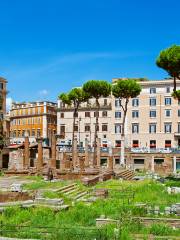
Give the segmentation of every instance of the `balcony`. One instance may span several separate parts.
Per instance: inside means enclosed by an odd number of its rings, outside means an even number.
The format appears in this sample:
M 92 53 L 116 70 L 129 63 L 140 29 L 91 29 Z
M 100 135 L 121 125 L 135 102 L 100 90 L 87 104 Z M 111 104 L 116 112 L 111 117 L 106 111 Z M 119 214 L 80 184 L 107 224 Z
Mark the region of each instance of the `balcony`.
M 175 132 L 174 135 L 174 137 L 180 137 L 180 132 Z
M 89 105 L 85 105 L 79 106 L 79 110 L 82 111 L 87 111 L 96 110 L 98 107 L 97 108 L 96 104 L 93 104 Z M 65 105 L 67 106 L 59 106 L 61 107 L 56 110 L 59 112 L 69 112 L 74 110 L 74 108 L 75 107 L 71 106 Z M 99 109 L 102 110 L 111 110 L 112 108 L 112 104 L 110 103 L 106 105 L 102 104 L 101 103 Z

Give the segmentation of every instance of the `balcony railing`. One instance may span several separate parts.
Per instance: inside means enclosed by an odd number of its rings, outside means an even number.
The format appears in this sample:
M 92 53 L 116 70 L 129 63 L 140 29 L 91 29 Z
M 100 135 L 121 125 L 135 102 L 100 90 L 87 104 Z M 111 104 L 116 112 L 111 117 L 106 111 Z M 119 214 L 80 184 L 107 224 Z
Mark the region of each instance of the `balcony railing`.
M 180 132 L 175 132 L 174 135 L 176 137 L 180 137 Z
M 98 108 L 97 106 L 96 104 L 93 104 L 89 105 L 79 106 L 79 110 L 93 110 Z M 71 111 L 75 108 L 72 106 L 67 105 L 65 106 L 60 106 L 60 108 L 58 108 L 58 111 Z M 112 105 L 110 102 L 109 104 L 105 105 L 104 104 L 100 104 L 100 107 L 99 108 L 102 109 L 111 109 Z

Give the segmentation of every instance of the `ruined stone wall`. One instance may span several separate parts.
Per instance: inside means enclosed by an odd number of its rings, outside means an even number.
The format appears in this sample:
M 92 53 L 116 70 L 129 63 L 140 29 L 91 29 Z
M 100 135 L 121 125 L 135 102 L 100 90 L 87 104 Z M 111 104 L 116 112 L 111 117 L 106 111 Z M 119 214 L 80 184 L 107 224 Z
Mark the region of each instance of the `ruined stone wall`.
M 23 170 L 24 162 L 24 150 L 22 149 L 18 149 L 16 150 L 10 151 L 9 156 L 9 162 L 8 169 L 11 170 Z

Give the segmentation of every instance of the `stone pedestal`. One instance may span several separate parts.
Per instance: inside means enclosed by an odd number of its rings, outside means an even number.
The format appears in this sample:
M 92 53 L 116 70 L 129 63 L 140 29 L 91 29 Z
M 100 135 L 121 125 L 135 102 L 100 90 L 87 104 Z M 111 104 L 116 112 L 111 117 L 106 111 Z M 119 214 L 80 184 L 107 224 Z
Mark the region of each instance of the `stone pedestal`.
M 37 166 L 37 170 L 41 170 L 41 169 L 43 166 L 43 151 L 42 142 L 42 138 L 38 138 L 40 139 L 37 139 L 38 145 L 38 153 Z
M 51 149 L 51 168 L 57 169 L 56 168 L 56 135 L 54 135 L 52 136 Z
M 86 138 L 85 143 L 85 167 L 89 167 L 89 160 L 88 147 L 88 141 Z
M 29 159 L 29 137 L 27 136 L 25 137 L 24 148 L 24 164 L 23 164 L 25 169 L 28 169 L 30 164 Z

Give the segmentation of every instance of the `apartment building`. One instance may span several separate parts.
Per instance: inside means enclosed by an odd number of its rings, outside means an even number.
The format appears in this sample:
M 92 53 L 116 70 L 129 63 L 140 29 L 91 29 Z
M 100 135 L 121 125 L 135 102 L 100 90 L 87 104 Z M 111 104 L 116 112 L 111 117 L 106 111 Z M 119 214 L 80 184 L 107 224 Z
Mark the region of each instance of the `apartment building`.
M 56 133 L 57 121 L 57 114 L 56 112 L 57 108 L 57 104 L 52 102 L 43 101 L 43 102 L 18 103 L 13 103 L 10 112 L 10 142 L 13 143 L 19 143 L 17 144 L 24 142 L 24 138 L 26 134 L 29 136 L 29 139 L 31 143 L 36 142 L 36 138 L 43 138 L 46 143 L 48 144 L 51 139 L 52 135 Z
M 128 107 L 127 117 L 125 127 L 125 131 L 126 135 L 125 142 L 126 147 L 133 148 L 146 148 L 150 149 L 161 148 L 175 148 L 180 147 L 180 103 L 171 96 L 173 89 L 173 80 L 169 79 L 156 81 L 141 81 L 142 91 L 138 97 L 130 100 Z M 99 126 L 98 136 L 101 140 L 101 145 L 105 146 L 110 144 L 114 147 L 121 147 L 121 137 L 122 119 L 123 113 L 121 108 L 119 99 L 116 99 L 112 96 L 100 99 Z M 84 146 L 85 140 L 86 138 L 91 146 L 93 142 L 95 126 L 95 112 L 96 108 L 94 99 L 90 99 L 89 102 L 81 105 L 76 120 L 75 135 L 80 145 Z M 57 133 L 60 135 L 59 142 L 64 144 L 71 143 L 72 135 L 73 108 L 65 105 L 58 99 L 57 128 Z M 177 89 L 180 89 L 180 82 L 177 82 Z M 114 84 L 118 79 L 112 79 Z

